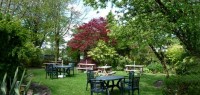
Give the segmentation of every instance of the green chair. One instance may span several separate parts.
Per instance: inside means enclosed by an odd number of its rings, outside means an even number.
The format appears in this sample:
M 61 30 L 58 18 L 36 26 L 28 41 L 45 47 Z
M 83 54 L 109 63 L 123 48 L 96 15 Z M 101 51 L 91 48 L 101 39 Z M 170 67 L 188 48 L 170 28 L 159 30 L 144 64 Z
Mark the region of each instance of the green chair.
M 134 95 L 134 91 L 137 90 L 138 91 L 138 95 L 139 95 L 139 85 L 140 77 L 133 77 L 135 78 L 131 78 L 133 79 L 127 82 L 126 83 L 124 79 L 124 82 L 121 84 L 123 84 L 123 88 L 124 92 L 127 90 L 129 95 L 130 95 L 130 92 L 132 92 L 132 95 Z
M 58 78 L 58 73 L 57 69 L 56 69 L 54 64 L 48 64 L 45 69 L 46 73 L 46 79 L 48 75 L 49 76 L 50 76 L 51 79 Z
M 95 79 L 95 75 L 94 77 L 95 73 L 91 70 L 89 70 L 88 69 L 87 74 L 86 87 L 86 91 L 88 87 L 89 82 L 90 83 L 91 83 L 91 79 Z
M 74 74 L 74 69 L 75 71 L 74 67 L 75 69 L 75 63 L 69 63 L 68 65 L 72 67 L 69 69 L 73 71 L 73 76 Z
M 131 82 L 134 77 L 134 73 L 136 73 L 134 71 L 130 71 L 128 74 L 128 76 L 125 76 L 125 81 L 123 82 L 127 83 Z
M 101 93 L 103 93 L 101 94 L 106 93 L 106 95 L 110 95 L 109 90 L 106 85 L 105 81 L 93 79 L 91 79 L 90 82 L 91 88 L 90 89 L 91 95 L 93 95 L 93 93 L 98 93 L 96 94 Z

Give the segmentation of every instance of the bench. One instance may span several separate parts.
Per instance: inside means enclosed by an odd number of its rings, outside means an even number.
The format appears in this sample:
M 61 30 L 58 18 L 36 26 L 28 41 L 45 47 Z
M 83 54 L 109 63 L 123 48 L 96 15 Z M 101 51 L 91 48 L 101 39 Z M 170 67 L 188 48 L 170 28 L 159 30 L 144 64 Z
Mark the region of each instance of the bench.
M 138 72 L 141 74 L 143 73 L 143 69 L 144 65 L 125 65 L 125 71 L 127 72 L 131 71 Z
M 89 64 L 83 63 L 79 63 L 77 67 L 77 70 L 85 71 L 90 70 L 94 70 L 96 65 L 94 64 Z

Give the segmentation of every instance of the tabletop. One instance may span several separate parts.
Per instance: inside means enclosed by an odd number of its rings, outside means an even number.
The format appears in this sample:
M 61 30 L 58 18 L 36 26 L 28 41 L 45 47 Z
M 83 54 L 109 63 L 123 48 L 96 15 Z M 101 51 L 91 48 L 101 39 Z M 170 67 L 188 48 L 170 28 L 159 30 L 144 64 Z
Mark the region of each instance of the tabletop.
M 72 66 L 68 65 L 56 65 L 57 68 L 70 68 Z
M 47 65 L 50 64 L 61 64 L 59 63 L 42 63 Z
M 100 66 L 96 68 L 107 69 L 113 67 L 111 66 Z
M 101 77 L 96 77 L 97 80 L 107 80 L 105 81 L 116 80 L 123 79 L 125 77 L 123 76 L 99 76 Z
M 86 65 L 91 66 L 89 65 L 94 66 L 95 64 L 86 63 L 88 64 L 84 63 L 80 63 L 77 65 L 84 65 L 88 66 Z
M 125 67 L 141 67 L 141 68 L 145 65 L 125 65 Z

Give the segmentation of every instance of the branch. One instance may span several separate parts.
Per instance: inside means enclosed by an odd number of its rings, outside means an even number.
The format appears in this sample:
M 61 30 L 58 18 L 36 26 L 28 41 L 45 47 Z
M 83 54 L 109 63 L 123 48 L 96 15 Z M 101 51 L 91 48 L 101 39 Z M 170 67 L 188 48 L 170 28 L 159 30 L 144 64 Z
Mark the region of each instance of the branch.
M 156 50 L 153 45 L 149 44 L 150 47 L 154 53 L 161 62 L 163 61 L 163 59 L 162 55 L 159 54 Z
M 171 14 L 171 13 L 167 8 L 161 1 L 162 0 L 155 0 L 155 1 L 162 10 L 160 11 L 164 14 Z

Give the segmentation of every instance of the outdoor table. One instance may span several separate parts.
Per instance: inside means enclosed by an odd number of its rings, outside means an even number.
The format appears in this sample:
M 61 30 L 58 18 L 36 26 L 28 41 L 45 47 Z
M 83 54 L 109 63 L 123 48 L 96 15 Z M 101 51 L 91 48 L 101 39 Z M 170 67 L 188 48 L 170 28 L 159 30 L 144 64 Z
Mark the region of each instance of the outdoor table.
M 89 70 L 93 70 L 95 68 L 95 64 L 91 64 L 87 63 L 88 64 L 84 63 L 79 63 L 77 69 L 80 70 L 84 70 L 88 71 Z
M 108 73 L 108 70 L 110 70 L 112 66 L 100 66 L 98 67 L 97 67 L 100 72 L 101 70 L 101 73 Z
M 137 65 L 133 64 L 135 65 L 125 65 L 126 69 L 124 70 L 128 72 L 132 71 L 136 72 L 139 71 L 141 75 L 143 73 L 143 69 L 144 65 Z
M 71 66 L 67 65 L 57 65 L 54 67 L 58 70 L 56 71 L 62 70 L 64 76 L 66 73 L 69 77 L 70 75 L 70 70 Z M 61 76 L 61 73 L 60 74 Z
M 120 83 L 124 78 L 124 76 L 100 76 L 95 78 L 97 79 L 95 80 L 102 80 L 106 82 L 106 85 L 108 88 L 112 88 L 111 91 L 113 91 L 113 89 L 115 86 L 120 90 L 121 94 L 123 94 L 123 89 L 124 88 L 120 87 Z M 110 86 L 109 82 L 112 81 L 112 83 Z M 116 79 L 117 83 L 115 84 L 114 80 L 115 81 Z

